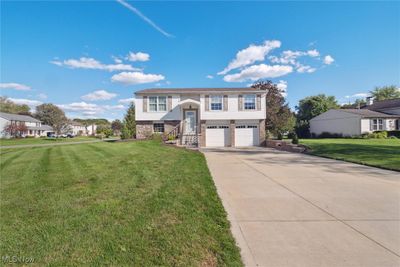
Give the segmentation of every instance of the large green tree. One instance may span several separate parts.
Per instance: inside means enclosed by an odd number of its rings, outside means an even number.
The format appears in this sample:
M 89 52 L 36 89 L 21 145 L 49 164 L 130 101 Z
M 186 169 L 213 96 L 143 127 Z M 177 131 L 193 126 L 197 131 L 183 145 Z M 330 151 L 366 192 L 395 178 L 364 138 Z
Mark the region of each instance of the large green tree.
M 125 115 L 123 122 L 122 132 L 121 136 L 123 139 L 134 138 L 136 135 L 136 129 L 135 112 L 135 108 L 134 103 L 131 103 L 130 107 L 128 109 L 126 114 Z
M 64 111 L 55 105 L 50 103 L 45 103 L 47 104 L 42 104 L 36 107 L 35 117 L 43 123 L 52 126 L 55 131 L 57 134 L 69 132 L 68 124 L 70 123 L 65 115 Z
M 327 96 L 324 94 L 318 94 L 320 95 L 310 96 L 300 100 L 298 106 L 296 106 L 297 113 L 296 132 L 299 137 L 307 137 L 310 135 L 309 130 L 309 120 L 316 116 L 317 116 L 331 109 L 336 109 L 340 107 L 335 97 L 333 96 Z
M 283 133 L 288 132 L 293 130 L 295 123 L 295 119 L 293 114 L 285 100 L 283 94 L 284 92 L 280 89 L 271 81 L 258 81 L 251 87 L 267 91 L 266 100 L 266 130 L 276 136 L 281 136 Z
M 2 112 L 16 114 L 31 115 L 29 106 L 25 104 L 17 104 L 12 101 L 6 97 L 2 96 L 0 96 L 0 111 Z
M 400 98 L 400 88 L 394 85 L 389 86 L 375 87 L 374 90 L 370 91 L 371 96 L 377 101 L 391 99 Z

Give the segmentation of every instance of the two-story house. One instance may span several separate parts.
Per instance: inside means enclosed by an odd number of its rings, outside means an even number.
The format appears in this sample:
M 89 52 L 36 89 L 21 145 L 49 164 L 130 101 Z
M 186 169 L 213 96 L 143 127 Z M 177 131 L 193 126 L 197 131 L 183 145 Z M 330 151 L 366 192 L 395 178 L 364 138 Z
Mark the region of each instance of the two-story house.
M 143 139 L 155 133 L 168 134 L 172 132 L 176 133 L 180 145 L 198 145 L 202 147 L 219 147 L 230 146 L 234 147 L 259 146 L 265 142 L 265 124 L 266 112 L 265 102 L 266 92 L 253 88 L 184 88 L 180 89 L 147 89 L 135 92 L 136 120 L 137 139 Z
M 47 125 L 43 125 L 41 121 L 34 118 L 30 116 L 24 115 L 12 114 L 8 113 L 0 112 L 0 137 L 10 137 L 4 131 L 7 125 L 12 124 L 20 125 L 21 124 L 25 125 L 27 130 L 22 136 L 30 136 L 35 137 L 46 136 L 46 134 L 53 131 L 52 127 Z

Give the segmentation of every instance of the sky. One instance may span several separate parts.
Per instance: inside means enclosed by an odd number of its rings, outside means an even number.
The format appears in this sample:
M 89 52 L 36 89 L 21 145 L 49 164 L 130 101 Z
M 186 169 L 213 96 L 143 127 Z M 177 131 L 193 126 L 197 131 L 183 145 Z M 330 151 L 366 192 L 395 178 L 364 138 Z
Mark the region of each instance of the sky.
M 190 2 L 120 1 L 1 1 L 1 23 L 0 86 L 1 94 L 18 103 L 26 103 L 33 109 L 40 103 L 54 103 L 64 110 L 70 118 L 91 118 L 122 119 L 135 91 L 147 88 L 230 87 L 241 87 L 250 85 L 258 79 L 270 79 L 282 89 L 290 106 L 294 109 L 300 99 L 308 96 L 322 93 L 335 96 L 341 104 L 367 95 L 375 86 L 400 85 L 400 2 L 214 2 L 210 1 Z

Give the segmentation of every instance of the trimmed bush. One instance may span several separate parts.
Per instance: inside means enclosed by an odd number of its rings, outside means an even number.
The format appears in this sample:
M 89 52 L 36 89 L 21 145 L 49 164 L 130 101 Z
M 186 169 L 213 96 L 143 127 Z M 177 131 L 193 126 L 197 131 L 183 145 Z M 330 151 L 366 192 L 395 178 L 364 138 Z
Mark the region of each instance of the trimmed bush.
M 292 140 L 292 144 L 299 144 L 299 140 L 297 134 L 295 133 L 293 133 Z
M 317 137 L 322 138 L 343 138 L 343 135 L 338 133 L 323 132 Z
M 400 130 L 395 130 L 393 131 L 387 131 L 387 133 L 388 137 L 392 137 L 393 136 L 399 138 L 400 138 Z

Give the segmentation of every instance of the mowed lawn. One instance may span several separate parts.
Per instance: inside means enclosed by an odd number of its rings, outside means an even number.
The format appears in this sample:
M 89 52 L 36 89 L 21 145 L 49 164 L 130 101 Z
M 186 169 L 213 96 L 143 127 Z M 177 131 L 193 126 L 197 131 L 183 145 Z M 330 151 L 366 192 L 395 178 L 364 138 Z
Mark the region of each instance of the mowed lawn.
M 97 139 L 93 137 L 79 136 L 81 137 L 67 138 L 17 138 L 7 139 L 1 138 L 0 141 L 0 145 L 3 146 L 20 145 L 41 144 L 45 144 L 62 143 L 69 142 L 90 141 L 95 140 Z
M 364 164 L 396 170 L 400 170 L 400 139 L 346 139 L 337 138 L 333 139 L 304 139 L 300 140 L 300 143 L 308 146 L 312 149 L 310 153 L 315 155 L 322 156 Z
M 150 266 L 242 266 L 239 251 L 230 232 L 230 227 L 225 212 L 218 196 L 204 158 L 201 153 L 165 146 L 153 141 L 110 143 L 105 142 L 79 145 L 8 149 L 1 149 L 1 195 L 0 250 L 2 255 L 33 257 L 36 265 L 53 265 L 58 266 L 77 265 Z

